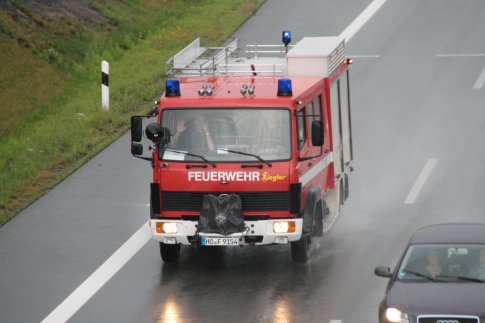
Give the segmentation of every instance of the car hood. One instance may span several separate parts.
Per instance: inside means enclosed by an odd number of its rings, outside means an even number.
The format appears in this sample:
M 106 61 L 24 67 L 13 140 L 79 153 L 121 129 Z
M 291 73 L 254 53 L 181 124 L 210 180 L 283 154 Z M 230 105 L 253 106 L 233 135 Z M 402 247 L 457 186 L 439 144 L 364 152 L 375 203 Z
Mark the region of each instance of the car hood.
M 485 317 L 485 283 L 441 283 L 433 282 L 411 283 L 395 282 L 388 294 L 388 305 L 394 306 L 407 313 L 413 315 L 436 314 L 465 315 L 476 315 L 480 317 Z

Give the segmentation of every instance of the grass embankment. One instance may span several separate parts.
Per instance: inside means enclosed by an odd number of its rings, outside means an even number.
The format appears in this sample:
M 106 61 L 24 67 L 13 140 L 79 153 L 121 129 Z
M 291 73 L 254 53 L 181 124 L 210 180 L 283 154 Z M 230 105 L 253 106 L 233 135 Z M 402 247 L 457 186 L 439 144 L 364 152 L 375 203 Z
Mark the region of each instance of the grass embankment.
M 105 147 L 128 129 L 130 115 L 147 111 L 156 95 L 163 87 L 165 61 L 175 53 L 197 37 L 209 35 L 210 44 L 220 44 L 232 34 L 265 0 L 230 0 L 115 1 L 107 0 L 90 2 L 90 9 L 99 14 L 97 22 L 74 19 L 68 15 L 52 17 L 37 15 L 20 1 L 10 1 L 21 9 L 16 12 L 0 11 L 0 216 L 1 225 Z M 100 65 L 102 60 L 110 61 L 110 112 L 100 110 Z

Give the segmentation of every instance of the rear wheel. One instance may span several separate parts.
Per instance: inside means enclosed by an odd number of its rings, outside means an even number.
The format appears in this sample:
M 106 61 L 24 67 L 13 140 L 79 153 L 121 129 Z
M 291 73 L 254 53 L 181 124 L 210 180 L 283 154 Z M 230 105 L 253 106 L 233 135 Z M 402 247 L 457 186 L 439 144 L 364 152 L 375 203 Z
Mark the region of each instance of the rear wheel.
M 161 242 L 159 243 L 160 247 L 160 252 L 162 260 L 166 263 L 175 263 L 178 261 L 180 254 L 181 244 L 165 244 Z
M 314 223 L 313 227 L 312 236 L 316 237 L 320 237 L 323 236 L 323 230 L 324 210 L 326 214 L 326 211 L 327 207 L 325 201 L 322 200 L 322 201 L 318 203 L 315 211 L 314 218 Z
M 303 235 L 301 239 L 297 241 L 291 242 L 291 253 L 293 262 L 298 263 L 305 263 L 308 261 L 309 257 L 309 250 L 310 244 L 309 237 L 303 237 Z

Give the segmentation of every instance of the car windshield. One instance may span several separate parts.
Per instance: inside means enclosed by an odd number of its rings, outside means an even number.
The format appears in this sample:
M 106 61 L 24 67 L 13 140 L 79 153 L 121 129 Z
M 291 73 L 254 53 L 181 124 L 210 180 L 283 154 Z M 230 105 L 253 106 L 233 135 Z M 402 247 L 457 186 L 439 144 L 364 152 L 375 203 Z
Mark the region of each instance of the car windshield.
M 163 160 L 188 161 L 202 161 L 196 155 L 202 156 L 207 160 L 213 162 L 263 162 L 289 160 L 291 156 L 291 132 L 290 111 L 286 109 L 257 109 L 251 108 L 245 109 L 235 108 L 200 109 L 188 108 L 186 109 L 164 109 L 162 116 L 162 125 L 170 130 L 171 139 L 163 156 Z
M 485 245 L 478 245 L 443 244 L 439 245 L 411 245 L 408 249 L 399 268 L 397 279 L 403 281 L 441 282 L 476 282 L 481 283 L 485 282 Z

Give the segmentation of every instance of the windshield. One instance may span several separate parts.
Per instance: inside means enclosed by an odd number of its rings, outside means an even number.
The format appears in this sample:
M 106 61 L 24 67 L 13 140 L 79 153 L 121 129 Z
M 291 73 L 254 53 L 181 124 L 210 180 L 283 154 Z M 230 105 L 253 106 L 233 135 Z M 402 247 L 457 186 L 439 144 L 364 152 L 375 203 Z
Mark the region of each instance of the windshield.
M 408 249 L 399 268 L 397 279 L 403 281 L 421 281 L 444 282 L 485 282 L 485 245 L 469 245 L 447 244 L 445 245 L 412 245 Z
M 190 161 L 201 161 L 201 159 L 190 155 L 199 155 L 210 161 L 247 162 L 276 161 L 291 159 L 290 114 L 289 109 L 251 109 L 226 108 L 222 109 L 167 109 L 162 112 L 162 125 L 170 130 L 171 139 L 163 156 L 163 160 Z

